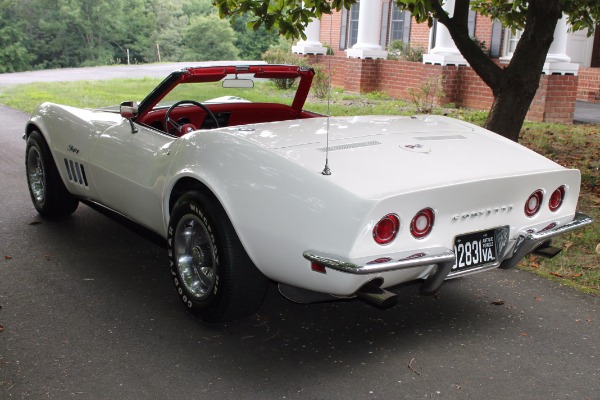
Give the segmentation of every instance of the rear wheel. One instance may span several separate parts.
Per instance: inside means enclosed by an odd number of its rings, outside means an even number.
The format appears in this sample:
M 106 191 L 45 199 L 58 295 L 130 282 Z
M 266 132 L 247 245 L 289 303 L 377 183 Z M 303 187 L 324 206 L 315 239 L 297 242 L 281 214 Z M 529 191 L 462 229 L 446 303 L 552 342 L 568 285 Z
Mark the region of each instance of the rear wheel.
M 76 210 L 79 202 L 73 195 L 68 192 L 61 178 L 48 146 L 42 135 L 36 131 L 32 131 L 28 138 L 26 149 L 26 171 L 29 190 L 33 204 L 40 215 L 50 218 L 64 216 L 71 214 Z
M 193 191 L 183 195 L 176 203 L 172 211 L 168 229 L 168 245 L 170 266 L 176 290 L 186 307 L 195 315 L 208 322 L 226 321 L 248 316 L 254 313 L 262 303 L 268 286 L 268 280 L 254 265 L 245 251 L 225 211 L 217 204 L 202 193 Z

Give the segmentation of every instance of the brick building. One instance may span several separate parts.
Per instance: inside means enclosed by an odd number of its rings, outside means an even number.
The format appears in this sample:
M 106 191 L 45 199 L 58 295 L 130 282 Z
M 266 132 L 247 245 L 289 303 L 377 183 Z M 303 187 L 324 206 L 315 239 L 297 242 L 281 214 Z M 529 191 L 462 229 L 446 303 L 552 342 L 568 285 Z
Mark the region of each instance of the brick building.
M 476 109 L 489 109 L 492 102 L 491 91 L 472 70 L 456 48 L 446 28 L 440 24 L 435 24 L 431 29 L 425 24 L 417 24 L 408 11 L 400 11 L 392 0 L 361 0 L 350 9 L 323 16 L 322 20 L 311 22 L 306 30 L 307 40 L 297 42 L 292 51 L 299 54 L 326 54 L 326 46 L 332 48 L 334 55 L 332 81 L 334 85 L 355 92 L 367 92 L 377 90 L 398 98 L 410 99 L 409 89 L 419 87 L 426 78 L 443 77 L 446 96 L 445 102 Z M 555 33 L 555 39 L 550 48 L 539 89 L 528 114 L 528 120 L 555 122 L 572 122 L 575 99 L 600 103 L 600 29 L 596 30 L 595 35 L 588 38 L 586 31 L 568 32 L 568 27 L 564 18 L 559 21 Z M 500 64 L 509 62 L 521 32 L 513 35 L 510 30 L 504 29 L 500 23 L 470 12 L 469 19 L 469 33 L 484 45 L 491 58 Z M 394 41 L 401 41 L 410 46 L 422 48 L 424 52 L 423 63 L 386 60 L 388 46 Z M 450 14 L 454 7 L 454 0 L 447 0 L 443 6 Z M 324 62 L 328 56 L 311 57 L 313 62 Z

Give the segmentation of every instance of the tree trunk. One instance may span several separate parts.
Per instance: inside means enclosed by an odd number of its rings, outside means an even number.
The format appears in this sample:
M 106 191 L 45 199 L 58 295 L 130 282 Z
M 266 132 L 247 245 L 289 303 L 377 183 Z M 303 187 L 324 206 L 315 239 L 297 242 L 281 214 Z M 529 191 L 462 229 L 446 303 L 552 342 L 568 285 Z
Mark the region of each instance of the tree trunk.
M 439 21 L 448 27 L 450 33 L 459 50 L 475 71 L 492 90 L 494 97 L 494 101 L 484 127 L 514 141 L 518 141 L 519 133 L 529 108 L 538 88 L 543 67 L 553 36 L 558 19 L 562 16 L 560 0 L 530 0 L 528 5 L 525 28 L 508 66 L 501 68 L 494 64 L 474 43 L 468 36 L 465 20 L 468 9 L 468 0 L 456 0 L 455 16 L 450 18 L 442 11 L 440 2 L 433 2 L 438 8 Z
M 529 108 L 538 88 L 540 79 L 529 79 L 529 81 L 523 80 L 516 76 L 503 76 L 500 81 L 493 90 L 494 94 L 494 100 L 484 126 L 485 128 L 490 130 L 516 142 L 519 138 L 519 134 Z M 506 75 L 507 71 L 503 73 Z

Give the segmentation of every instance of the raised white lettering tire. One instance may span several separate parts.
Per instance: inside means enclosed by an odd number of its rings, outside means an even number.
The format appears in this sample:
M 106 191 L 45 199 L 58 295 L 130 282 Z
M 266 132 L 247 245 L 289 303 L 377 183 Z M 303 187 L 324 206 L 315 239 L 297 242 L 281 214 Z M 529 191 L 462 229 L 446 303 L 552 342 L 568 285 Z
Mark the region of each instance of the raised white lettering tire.
M 194 314 L 203 320 L 209 322 L 227 321 L 245 317 L 254 313 L 262 303 L 268 286 L 268 280 L 255 266 L 245 251 L 230 221 L 222 207 L 209 197 L 198 191 L 191 191 L 179 198 L 172 210 L 168 230 L 168 250 L 171 272 L 176 289 L 184 305 Z

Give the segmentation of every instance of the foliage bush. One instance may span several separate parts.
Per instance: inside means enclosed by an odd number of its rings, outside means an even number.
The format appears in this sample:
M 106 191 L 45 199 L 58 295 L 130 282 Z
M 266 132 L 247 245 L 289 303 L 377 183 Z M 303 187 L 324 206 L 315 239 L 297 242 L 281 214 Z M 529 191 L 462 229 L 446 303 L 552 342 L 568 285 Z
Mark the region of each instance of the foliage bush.
M 315 72 L 311 89 L 314 96 L 320 99 L 326 98 L 329 92 L 330 85 L 329 80 L 328 68 L 326 66 L 318 64 L 314 64 L 313 68 Z
M 278 40 L 279 34 L 274 31 L 268 31 L 263 27 L 256 31 L 246 25 L 254 17 L 250 14 L 227 20 L 220 20 L 210 0 L 112 0 L 108 1 L 82 0 L 0 0 L 0 73 L 31 70 L 117 64 L 127 63 L 127 51 L 131 63 L 148 63 L 160 61 L 193 61 L 229 59 L 259 60 L 262 53 Z M 230 31 L 225 25 L 233 27 L 233 35 Z M 197 18 L 210 18 L 202 21 Z
M 307 64 L 305 60 L 297 56 L 291 52 L 291 44 L 287 41 L 281 40 L 279 44 L 271 47 L 265 52 L 262 55 L 262 59 L 269 64 L 278 64 L 301 65 L 306 66 Z M 294 85 L 295 81 L 294 79 L 270 79 L 278 89 L 285 90 L 289 89 Z
M 472 40 L 484 53 L 489 55 L 489 50 L 487 47 L 486 42 L 481 40 L 474 36 L 470 38 L 472 39 Z
M 184 52 L 183 57 L 185 61 L 203 61 L 232 60 L 237 59 L 239 55 L 239 51 L 233 44 L 235 37 L 235 32 L 228 21 L 219 18 L 217 15 L 212 14 L 207 16 L 194 17 L 190 20 L 190 24 L 184 32 L 183 40 L 184 46 Z
M 399 40 L 394 40 L 396 41 L 392 41 L 388 47 L 388 51 L 387 60 L 398 60 L 416 62 L 422 62 L 423 60 L 424 49 L 420 47 L 411 47 L 409 44 Z
M 408 91 L 412 98 L 413 103 L 418 112 L 423 113 L 432 113 L 434 107 L 440 105 L 445 97 L 444 86 L 443 88 L 444 78 L 441 76 L 429 78 L 424 80 L 419 87 L 409 89 Z

